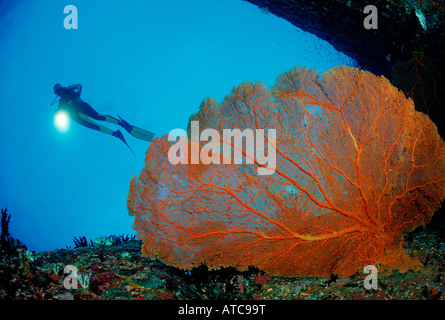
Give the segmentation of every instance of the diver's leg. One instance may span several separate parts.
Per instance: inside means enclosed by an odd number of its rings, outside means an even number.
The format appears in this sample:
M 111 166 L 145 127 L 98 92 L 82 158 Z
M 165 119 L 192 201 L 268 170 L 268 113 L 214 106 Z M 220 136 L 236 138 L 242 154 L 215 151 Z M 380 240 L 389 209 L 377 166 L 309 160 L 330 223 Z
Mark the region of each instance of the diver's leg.
M 127 122 L 121 118 L 119 120 L 109 115 L 100 114 L 95 110 L 87 103 L 83 101 L 77 103 L 76 107 L 80 114 L 82 114 L 90 118 L 101 121 L 105 121 L 111 123 L 116 124 L 124 128 L 128 132 L 135 137 L 142 140 L 150 142 L 154 138 L 154 133 L 131 125 Z M 95 123 L 90 119 L 85 121 L 93 122 L 95 126 L 98 126 L 105 129 L 110 131 L 110 129 L 99 125 Z M 119 130 L 114 132 L 117 134 Z M 122 139 L 123 137 L 118 137 Z
M 87 116 L 81 113 L 76 114 L 79 117 L 74 117 L 73 120 L 86 127 L 111 135 L 113 135 L 113 130 L 110 129 L 102 125 L 98 124 L 92 120 Z
M 110 123 L 117 124 L 119 123 L 119 120 L 109 115 L 102 114 L 98 114 L 96 120 L 98 120 L 105 121 Z
M 87 103 L 82 101 L 78 105 L 78 110 L 83 114 L 91 118 L 96 120 L 110 122 L 108 123 L 118 124 L 118 119 L 108 115 L 100 114 L 95 110 Z
M 131 148 L 126 141 L 120 130 L 114 131 L 104 126 L 98 124 L 92 120 L 87 116 L 79 112 L 79 113 L 76 114 L 72 116 L 72 119 L 84 126 L 113 136 L 118 138 L 133 152 Z

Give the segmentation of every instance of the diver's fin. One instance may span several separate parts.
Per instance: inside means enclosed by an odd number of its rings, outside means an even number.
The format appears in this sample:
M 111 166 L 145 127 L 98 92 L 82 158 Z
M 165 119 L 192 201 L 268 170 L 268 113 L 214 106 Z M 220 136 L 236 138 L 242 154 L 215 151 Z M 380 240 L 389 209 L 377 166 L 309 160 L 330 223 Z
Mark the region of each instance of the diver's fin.
M 113 136 L 118 138 L 128 147 L 135 157 L 136 157 L 136 156 L 132 149 L 126 141 L 123 135 L 120 130 L 117 130 L 112 133 Z
M 154 139 L 155 134 L 151 132 L 135 126 L 131 125 L 126 121 L 124 120 L 118 115 L 119 119 L 120 119 L 118 124 L 123 127 L 126 131 L 136 138 L 149 142 L 150 142 Z
M 142 140 L 149 142 L 151 142 L 153 139 L 155 135 L 155 134 L 149 131 L 142 129 L 138 127 L 133 126 L 132 130 L 129 133 L 135 137 Z

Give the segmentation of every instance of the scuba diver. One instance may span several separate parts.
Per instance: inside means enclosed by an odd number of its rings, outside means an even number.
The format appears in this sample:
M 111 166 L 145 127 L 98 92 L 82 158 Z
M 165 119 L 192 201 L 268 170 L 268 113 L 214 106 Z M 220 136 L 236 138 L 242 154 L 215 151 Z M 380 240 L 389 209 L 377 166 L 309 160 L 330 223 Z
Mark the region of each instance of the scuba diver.
M 73 120 L 82 125 L 88 128 L 108 134 L 118 138 L 126 144 L 131 149 L 120 130 L 114 131 L 104 126 L 99 124 L 92 120 L 104 121 L 118 125 L 122 127 L 133 136 L 139 139 L 150 142 L 154 138 L 154 133 L 145 130 L 131 125 L 118 115 L 119 119 L 116 118 L 109 115 L 101 114 L 96 111 L 87 103 L 80 98 L 82 87 L 81 83 L 65 87 L 59 84 L 55 84 L 53 90 L 56 96 L 51 105 L 53 105 L 58 96 L 60 97 L 57 111 L 62 110 L 66 111 Z

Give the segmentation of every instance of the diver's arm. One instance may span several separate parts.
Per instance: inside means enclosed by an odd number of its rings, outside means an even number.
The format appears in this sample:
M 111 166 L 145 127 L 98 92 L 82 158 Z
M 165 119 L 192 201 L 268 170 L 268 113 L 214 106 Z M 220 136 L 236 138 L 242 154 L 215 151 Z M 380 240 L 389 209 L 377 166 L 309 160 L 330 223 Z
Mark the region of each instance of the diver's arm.
M 80 94 L 82 90 L 82 84 L 73 84 L 75 85 L 71 85 L 65 88 L 69 89 L 77 89 L 77 92 Z

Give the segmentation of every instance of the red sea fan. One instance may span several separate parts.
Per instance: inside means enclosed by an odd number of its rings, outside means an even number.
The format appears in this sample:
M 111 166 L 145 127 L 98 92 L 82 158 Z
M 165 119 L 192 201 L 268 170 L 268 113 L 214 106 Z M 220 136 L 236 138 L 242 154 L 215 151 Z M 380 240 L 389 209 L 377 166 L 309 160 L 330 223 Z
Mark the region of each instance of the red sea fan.
M 305 276 L 350 275 L 368 264 L 383 263 L 398 267 L 411 264 L 403 248 L 404 233 L 428 222 L 439 207 L 445 195 L 445 147 L 436 127 L 427 116 L 414 110 L 414 104 L 385 79 L 364 71 L 343 66 L 334 68 L 319 76 L 316 71 L 306 68 L 295 68 L 279 77 L 271 92 L 262 83 L 245 83 L 237 87 L 219 104 L 213 99 L 205 100 L 197 114 L 192 116 L 190 121 L 199 121 L 200 130 L 214 129 L 221 134 L 210 139 L 215 146 L 210 153 L 203 140 L 183 141 L 183 159 L 188 160 L 196 150 L 215 159 L 223 155 L 223 145 L 236 146 L 235 140 L 223 138 L 224 129 L 251 130 L 268 144 L 264 154 L 276 152 L 276 164 L 268 174 L 260 175 L 256 169 L 270 167 L 260 156 L 247 152 L 247 141 L 241 144 L 244 161 L 240 164 L 203 164 L 170 163 L 168 155 L 171 148 L 181 144 L 169 141 L 166 136 L 155 139 L 147 152 L 146 165 L 139 177 L 132 178 L 128 200 L 129 214 L 135 217 L 134 227 L 143 243 L 143 254 L 186 270 L 204 263 L 212 269 L 229 266 L 241 269 L 254 265 L 272 275 Z M 277 130 L 274 139 L 266 133 L 272 129 Z

